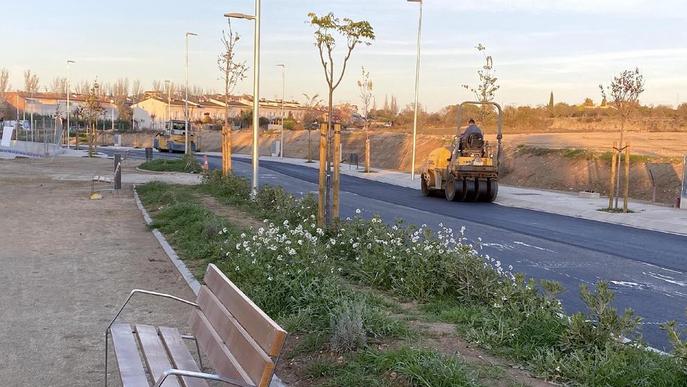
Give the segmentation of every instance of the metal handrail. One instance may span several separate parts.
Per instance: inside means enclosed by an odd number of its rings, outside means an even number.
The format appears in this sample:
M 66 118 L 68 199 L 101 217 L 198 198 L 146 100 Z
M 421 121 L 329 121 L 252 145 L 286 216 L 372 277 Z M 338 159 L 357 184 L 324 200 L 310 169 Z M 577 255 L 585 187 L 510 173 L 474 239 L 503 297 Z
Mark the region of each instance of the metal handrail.
M 200 372 L 182 370 L 174 369 L 169 369 L 163 373 L 153 386 L 155 387 L 159 387 L 163 384 L 167 377 L 172 376 L 179 376 L 203 379 L 217 381 L 241 387 L 256 387 L 252 384 L 247 384 L 241 381 L 235 379 L 229 378 L 224 377 L 219 375 Z

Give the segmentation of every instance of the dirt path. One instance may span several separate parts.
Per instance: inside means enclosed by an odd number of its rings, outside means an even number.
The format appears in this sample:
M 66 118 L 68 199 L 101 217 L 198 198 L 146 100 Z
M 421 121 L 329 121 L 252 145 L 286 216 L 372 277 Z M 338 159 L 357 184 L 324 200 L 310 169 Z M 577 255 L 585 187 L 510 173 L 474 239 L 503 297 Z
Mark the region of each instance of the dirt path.
M 88 201 L 91 184 L 82 178 L 97 172 L 104 174 L 111 172 L 112 160 L 57 159 L 0 161 L 0 281 L 2 288 L 0 299 L 0 384 L 10 386 L 94 386 L 103 382 L 103 341 L 104 329 L 131 289 L 140 288 L 172 293 L 188 299 L 194 296 L 146 227 L 134 201 L 131 186 L 127 186 L 118 194 L 105 193 L 103 201 Z M 122 321 L 174 324 L 186 332 L 187 308 L 170 302 L 141 297 L 131 305 L 131 313 L 124 313 Z M 109 374 L 113 386 L 118 384 L 116 372 Z M 110 370 L 117 370 L 111 357 Z

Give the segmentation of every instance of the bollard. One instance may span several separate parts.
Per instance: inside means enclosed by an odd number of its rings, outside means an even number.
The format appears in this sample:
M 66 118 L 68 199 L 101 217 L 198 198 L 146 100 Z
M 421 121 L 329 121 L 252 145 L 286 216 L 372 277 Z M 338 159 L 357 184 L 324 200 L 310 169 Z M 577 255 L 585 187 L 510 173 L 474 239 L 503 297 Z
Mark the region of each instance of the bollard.
M 151 147 L 146 147 L 145 150 L 145 158 L 146 162 L 152 161 L 153 159 L 153 148 Z
M 121 162 L 122 156 L 118 153 L 114 155 L 114 189 L 117 190 L 121 189 Z

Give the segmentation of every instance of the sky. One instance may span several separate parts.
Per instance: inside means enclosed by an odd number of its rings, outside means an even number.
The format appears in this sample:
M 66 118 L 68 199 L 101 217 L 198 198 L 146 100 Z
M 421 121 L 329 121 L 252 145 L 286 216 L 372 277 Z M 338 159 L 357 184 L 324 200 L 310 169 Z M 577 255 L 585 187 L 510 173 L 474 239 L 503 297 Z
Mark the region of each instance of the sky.
M 461 85 L 477 83 L 476 71 L 484 62 L 475 47 L 479 42 L 486 46 L 501 86 L 495 101 L 510 105 L 544 105 L 552 91 L 557 102 L 580 103 L 587 97 L 600 101 L 599 83 L 608 84 L 616 73 L 638 67 L 645 77 L 646 87 L 641 103 L 673 105 L 687 101 L 687 0 L 425 0 L 423 21 L 420 102 L 431 112 L 472 97 Z M 29 69 L 38 74 L 43 85 L 67 74 L 66 59 L 76 60 L 71 69 L 72 82 L 87 80 L 113 81 L 118 78 L 139 79 L 148 90 L 156 79 L 184 83 L 184 35 L 187 31 L 199 34 L 190 40 L 190 83 L 219 92 L 223 88 L 216 62 L 221 49 L 220 37 L 227 24 L 224 12 L 254 13 L 252 0 L 160 0 L 76 1 L 23 0 L 5 2 L 0 20 L 0 66 L 9 69 L 13 88 L 23 88 L 23 71 Z M 386 96 L 395 96 L 402 108 L 413 101 L 419 4 L 400 0 L 262 0 L 261 63 L 261 97 L 282 98 L 281 62 L 286 65 L 286 98 L 303 100 L 303 94 L 326 96 L 326 83 L 313 38 L 313 28 L 306 23 L 308 12 L 334 12 L 336 16 L 371 22 L 377 37 L 371 46 L 359 46 L 352 55 L 345 78 L 335 93 L 336 102 L 361 103 L 357 84 L 363 65 L 371 74 L 377 106 L 382 107 Z M 236 19 L 231 26 L 240 34 L 239 55 L 253 71 L 253 23 Z M 238 85 L 236 93 L 252 93 L 252 72 Z M 335 61 L 340 67 L 343 53 L 338 51 Z

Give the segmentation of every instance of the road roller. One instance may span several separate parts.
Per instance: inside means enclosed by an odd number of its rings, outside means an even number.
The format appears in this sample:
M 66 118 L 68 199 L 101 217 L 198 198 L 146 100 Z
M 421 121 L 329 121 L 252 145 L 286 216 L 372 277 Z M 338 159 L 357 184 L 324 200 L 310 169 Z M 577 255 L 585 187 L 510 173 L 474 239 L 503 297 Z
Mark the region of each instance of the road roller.
M 496 200 L 498 193 L 498 185 L 499 169 L 502 150 L 503 110 L 499 104 L 492 102 L 482 102 L 469 101 L 461 103 L 458 107 L 458 128 L 453 147 L 441 147 L 432 151 L 421 167 L 421 190 L 425 196 L 443 196 L 449 201 L 480 202 L 492 202 Z M 461 138 L 462 111 L 466 105 L 473 105 L 485 108 L 494 108 L 498 111 L 497 126 L 497 143 L 495 148 L 485 140 L 482 134 L 470 134 L 465 138 Z

